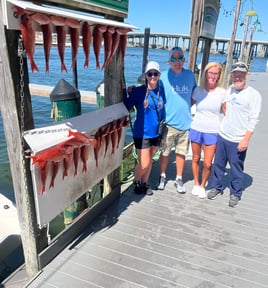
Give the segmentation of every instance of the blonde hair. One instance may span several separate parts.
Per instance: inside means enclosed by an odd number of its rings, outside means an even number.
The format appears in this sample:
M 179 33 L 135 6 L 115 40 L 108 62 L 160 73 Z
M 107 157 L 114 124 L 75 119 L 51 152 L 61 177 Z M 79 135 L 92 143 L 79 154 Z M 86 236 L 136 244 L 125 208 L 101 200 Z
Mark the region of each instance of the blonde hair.
M 206 74 L 209 69 L 213 67 L 215 67 L 219 69 L 220 70 L 220 74 L 218 79 L 217 82 L 217 87 L 220 87 L 222 83 L 222 74 L 223 74 L 222 72 L 223 68 L 221 64 L 217 62 L 211 62 L 209 63 L 205 66 L 205 67 L 201 77 L 200 83 L 200 87 L 203 89 L 205 89 L 206 81 Z

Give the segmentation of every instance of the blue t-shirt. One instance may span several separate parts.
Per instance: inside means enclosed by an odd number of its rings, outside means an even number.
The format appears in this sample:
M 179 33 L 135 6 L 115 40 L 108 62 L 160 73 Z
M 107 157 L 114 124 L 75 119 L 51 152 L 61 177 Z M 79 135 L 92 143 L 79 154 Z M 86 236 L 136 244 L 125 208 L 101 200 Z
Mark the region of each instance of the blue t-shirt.
M 128 110 L 131 110 L 134 106 L 136 109 L 136 118 L 134 123 L 133 132 L 133 138 L 143 138 L 145 139 L 158 137 L 158 129 L 159 121 L 158 116 L 156 110 L 156 106 L 161 121 L 165 116 L 164 103 L 164 98 L 165 99 L 163 87 L 161 85 L 154 90 L 150 90 L 146 97 L 146 85 L 135 87 L 129 95 L 124 95 L 123 101 Z M 148 105 L 145 109 L 144 104 L 145 99 L 148 101 Z
M 192 93 L 194 89 L 197 85 L 195 80 L 194 73 L 190 70 L 183 68 L 182 72 L 178 74 L 173 72 L 171 69 L 164 71 L 161 75 L 161 79 L 164 87 L 166 100 L 165 108 L 166 114 L 166 123 L 171 126 L 177 129 L 182 130 L 187 130 L 190 128 L 192 119 L 191 114 L 191 99 Z

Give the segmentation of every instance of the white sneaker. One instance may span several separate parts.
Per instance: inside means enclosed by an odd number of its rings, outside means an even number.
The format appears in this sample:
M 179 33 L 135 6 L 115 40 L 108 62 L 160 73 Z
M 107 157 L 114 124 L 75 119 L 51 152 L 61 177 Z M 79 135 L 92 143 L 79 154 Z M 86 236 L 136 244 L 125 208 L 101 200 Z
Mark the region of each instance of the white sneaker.
M 199 187 L 199 192 L 198 197 L 201 199 L 203 199 L 207 197 L 206 193 L 205 188 Z
M 174 184 L 178 193 L 182 194 L 186 193 L 186 190 L 182 180 L 181 179 L 177 179 Z
M 200 186 L 195 185 L 192 190 L 191 193 L 193 196 L 199 196 L 199 192 Z

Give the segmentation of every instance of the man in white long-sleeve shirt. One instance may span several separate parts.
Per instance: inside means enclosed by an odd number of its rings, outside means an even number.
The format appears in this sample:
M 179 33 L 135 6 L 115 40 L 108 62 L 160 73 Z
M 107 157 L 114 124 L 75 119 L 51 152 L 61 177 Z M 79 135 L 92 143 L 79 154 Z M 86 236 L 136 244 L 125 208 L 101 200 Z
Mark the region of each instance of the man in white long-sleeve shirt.
M 258 121 L 261 109 L 261 95 L 257 90 L 247 85 L 248 68 L 246 64 L 242 62 L 237 62 L 232 67 L 231 75 L 233 83 L 228 90 L 228 95 L 226 101 L 226 114 L 221 123 L 214 161 L 214 170 L 212 180 L 212 188 L 206 197 L 211 200 L 215 199 L 219 194 L 223 194 L 223 179 L 227 162 L 229 162 L 231 179 L 229 184 L 230 194 L 229 207 L 235 207 L 241 199 L 243 189 L 242 185 L 244 173 L 244 163 L 249 142 Z

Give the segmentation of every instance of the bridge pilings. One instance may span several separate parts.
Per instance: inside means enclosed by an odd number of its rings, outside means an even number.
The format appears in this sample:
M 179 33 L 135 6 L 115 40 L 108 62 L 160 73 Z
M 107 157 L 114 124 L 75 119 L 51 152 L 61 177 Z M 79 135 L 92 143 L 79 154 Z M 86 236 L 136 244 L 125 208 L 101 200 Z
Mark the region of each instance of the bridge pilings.
M 180 46 L 184 51 L 188 51 L 190 47 L 190 42 L 191 36 L 187 35 L 167 34 L 159 33 L 151 33 L 149 41 L 149 47 L 155 49 L 170 49 L 175 46 Z M 268 42 L 252 41 L 251 45 L 250 52 L 251 57 L 268 57 Z M 212 43 L 211 48 L 212 49 L 211 53 L 219 53 L 223 54 L 227 53 L 230 39 L 224 38 L 215 38 Z M 144 33 L 128 33 L 128 45 L 135 47 L 143 47 L 144 41 Z M 242 40 L 238 39 L 234 41 L 233 50 L 233 55 L 238 57 L 240 53 L 241 48 Z M 204 43 L 204 39 L 200 38 L 199 41 L 198 50 L 200 53 L 203 49 Z M 245 46 L 246 50 L 249 43 L 246 40 Z

